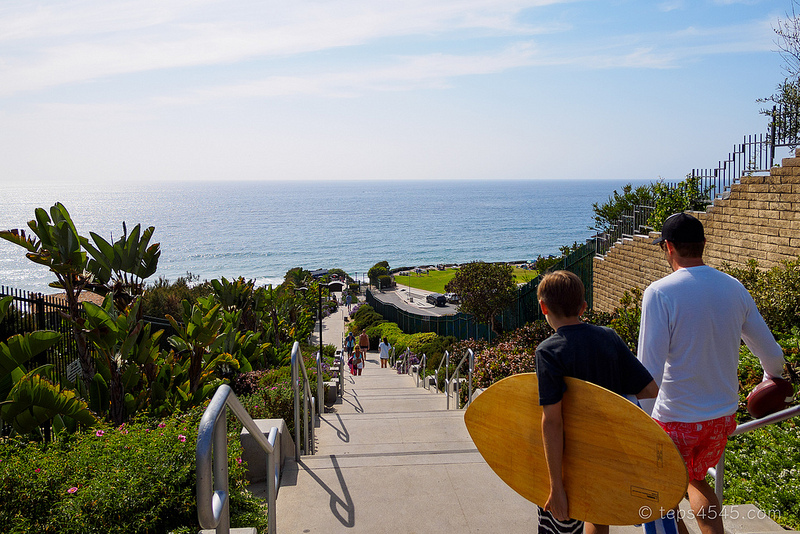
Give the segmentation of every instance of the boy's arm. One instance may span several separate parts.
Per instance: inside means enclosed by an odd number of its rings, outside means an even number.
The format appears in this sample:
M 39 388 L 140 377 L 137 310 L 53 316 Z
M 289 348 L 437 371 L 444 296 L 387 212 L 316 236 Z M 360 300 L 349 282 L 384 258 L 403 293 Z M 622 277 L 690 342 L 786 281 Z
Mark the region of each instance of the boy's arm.
M 560 400 L 558 403 L 543 406 L 542 425 L 542 435 L 545 454 L 550 480 L 550 495 L 543 509 L 552 513 L 557 520 L 562 521 L 569 519 L 567 498 L 563 483 L 562 463 L 564 439 L 562 411 L 562 404 Z
M 654 379 L 644 388 L 635 396 L 639 399 L 646 399 L 653 398 L 657 397 L 659 389 Z

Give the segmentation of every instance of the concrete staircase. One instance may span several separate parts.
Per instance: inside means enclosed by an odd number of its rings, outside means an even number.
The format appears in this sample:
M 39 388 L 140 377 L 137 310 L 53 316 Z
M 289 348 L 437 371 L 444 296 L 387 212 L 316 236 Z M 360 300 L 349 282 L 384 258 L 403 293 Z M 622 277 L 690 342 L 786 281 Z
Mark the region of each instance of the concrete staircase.
M 416 386 L 413 378 L 379 366 L 378 352 L 370 352 L 362 376 L 346 375 L 344 396 L 320 420 L 316 430 L 317 454 L 286 460 L 277 501 L 277 529 L 279 533 L 347 534 L 443 533 L 530 533 L 536 531 L 537 507 L 520 496 L 498 478 L 478 453 L 465 427 L 462 410 L 446 410 L 446 397 Z M 725 507 L 725 528 L 729 534 L 787 532 L 752 505 Z M 334 316 L 325 320 L 326 344 L 341 339 L 341 318 Z M 613 534 L 642 533 L 642 527 L 610 527 Z M 696 522 L 692 518 L 685 523 L 692 534 L 699 533 Z M 253 493 L 264 494 L 264 486 L 251 486 Z M 688 503 L 684 500 L 683 511 L 689 514 Z

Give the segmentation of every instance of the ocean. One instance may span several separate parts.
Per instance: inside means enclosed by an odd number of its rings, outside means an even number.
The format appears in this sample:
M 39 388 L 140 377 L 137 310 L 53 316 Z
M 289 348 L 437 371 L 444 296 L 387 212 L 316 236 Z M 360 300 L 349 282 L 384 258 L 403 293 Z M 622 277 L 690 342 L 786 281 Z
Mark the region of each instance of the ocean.
M 208 280 L 219 277 L 255 279 L 258 285 L 280 284 L 289 268 L 339 268 L 362 280 L 370 267 L 384 259 L 393 267 L 481 261 L 523 261 L 558 253 L 561 246 L 584 241 L 591 236 L 592 203 L 606 201 L 615 189 L 619 190 L 627 182 L 587 180 L 579 181 L 540 180 L 516 181 L 379 181 L 369 182 L 166 182 L 114 183 L 101 186 L 57 184 L 0 185 L 0 229 L 26 228 L 37 207 L 47 208 L 60 201 L 67 207 L 80 234 L 88 237 L 91 230 L 109 240 L 120 237 L 124 220 L 129 230 L 136 224 L 156 227 L 152 242 L 160 242 L 162 251 L 156 276 L 174 280 L 188 272 Z M 0 284 L 23 290 L 52 293 L 47 284 L 54 279 L 46 268 L 28 261 L 22 248 L 0 239 Z

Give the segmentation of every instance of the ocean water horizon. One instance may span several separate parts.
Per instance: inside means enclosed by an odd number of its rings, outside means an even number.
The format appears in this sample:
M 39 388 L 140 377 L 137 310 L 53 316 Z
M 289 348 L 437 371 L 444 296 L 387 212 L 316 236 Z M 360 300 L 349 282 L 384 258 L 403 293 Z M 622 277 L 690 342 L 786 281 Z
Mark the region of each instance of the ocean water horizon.
M 386 259 L 392 267 L 462 263 L 473 261 L 523 261 L 558 253 L 560 247 L 589 239 L 593 217 L 592 203 L 606 201 L 613 191 L 621 189 L 628 181 L 588 180 L 380 181 L 368 182 L 148 182 L 99 185 L 50 184 L 0 185 L 0 229 L 26 228 L 37 207 L 48 209 L 56 202 L 65 204 L 81 236 L 94 232 L 108 240 L 120 238 L 124 220 L 129 231 L 137 224 L 156 227 L 152 241 L 162 244 L 158 271 L 147 282 L 163 277 L 173 281 L 189 272 L 203 280 L 222 277 L 254 279 L 258 285 L 280 284 L 289 268 L 339 268 L 360 279 L 373 264 Z M 58 291 L 47 286 L 54 278 L 47 268 L 28 261 L 22 248 L 0 239 L 0 285 L 33 292 L 52 293 Z

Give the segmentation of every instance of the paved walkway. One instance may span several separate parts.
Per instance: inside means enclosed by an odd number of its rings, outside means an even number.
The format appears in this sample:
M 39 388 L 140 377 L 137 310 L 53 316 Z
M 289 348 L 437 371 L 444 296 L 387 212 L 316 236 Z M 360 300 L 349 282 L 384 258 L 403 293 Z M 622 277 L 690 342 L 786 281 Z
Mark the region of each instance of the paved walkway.
M 530 533 L 536 531 L 536 507 L 508 487 L 491 470 L 476 450 L 463 422 L 463 411 L 446 410 L 446 397 L 416 386 L 412 376 L 397 374 L 394 369 L 381 369 L 377 352 L 371 351 L 362 376 L 346 375 L 344 396 L 331 411 L 321 416 L 316 433 L 317 455 L 302 457 L 299 462 L 286 460 L 277 502 L 277 527 L 279 533 L 332 533 L 345 532 L 354 534 L 409 533 Z M 345 326 L 346 305 L 323 322 L 323 343 L 339 346 Z M 728 524 L 728 532 L 780 532 L 778 525 Z M 641 533 L 641 527 L 611 527 L 612 534 Z M 687 523 L 691 532 L 697 532 L 696 522 Z

